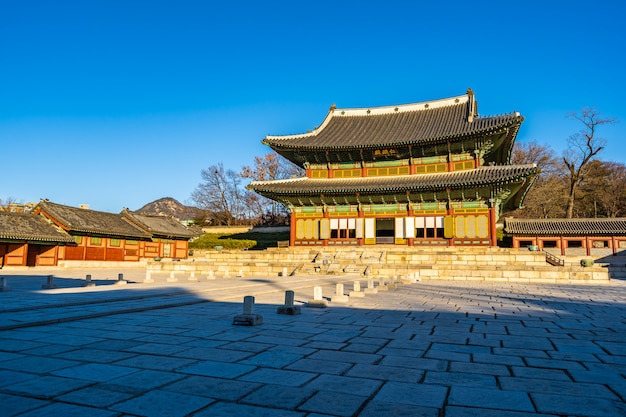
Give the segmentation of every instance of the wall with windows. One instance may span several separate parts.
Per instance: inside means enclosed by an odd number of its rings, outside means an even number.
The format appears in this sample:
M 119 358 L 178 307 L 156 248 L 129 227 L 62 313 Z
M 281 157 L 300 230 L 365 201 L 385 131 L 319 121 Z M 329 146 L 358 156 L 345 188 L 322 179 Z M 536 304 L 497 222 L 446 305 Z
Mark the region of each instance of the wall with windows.
M 626 250 L 626 236 L 513 236 L 512 245 L 515 248 L 526 248 L 536 246 L 538 250 L 546 250 L 554 254 L 565 256 L 593 256 L 598 257 L 612 255 Z
M 360 217 L 336 214 L 331 217 L 299 218 L 295 219 L 294 245 L 369 245 L 380 244 L 413 245 L 447 245 L 451 244 L 466 245 L 489 245 L 491 236 L 489 215 L 485 214 L 452 216 L 453 215 L 401 216 L 377 215 L 373 213 L 366 213 Z

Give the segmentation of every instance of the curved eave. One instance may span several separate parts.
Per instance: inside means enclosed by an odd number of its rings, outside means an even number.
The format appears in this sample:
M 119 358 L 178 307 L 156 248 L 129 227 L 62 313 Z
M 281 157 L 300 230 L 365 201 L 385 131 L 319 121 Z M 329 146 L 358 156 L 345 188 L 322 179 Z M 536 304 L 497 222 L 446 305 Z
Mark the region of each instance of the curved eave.
M 537 169 L 536 165 L 523 165 L 521 166 L 497 166 L 483 167 L 472 170 L 438 174 L 408 175 L 388 177 L 377 177 L 342 179 L 317 179 L 301 178 L 292 180 L 259 182 L 252 182 L 247 188 L 269 198 L 280 199 L 296 196 L 337 195 L 353 194 L 398 193 L 436 191 L 507 184 L 517 182 L 523 182 L 529 177 L 536 174 Z
M 262 140 L 262 143 L 268 145 L 274 150 L 279 153 L 287 151 L 321 152 L 326 151 L 348 151 L 376 149 L 381 146 L 402 147 L 417 145 L 431 145 L 437 143 L 443 143 L 460 139 L 496 134 L 504 131 L 508 129 L 507 142 L 507 153 L 510 153 L 515 138 L 525 117 L 515 114 L 509 122 L 480 129 L 463 132 L 456 132 L 449 134 L 430 137 L 426 138 L 408 139 L 377 143 L 368 143 L 351 145 L 347 146 L 343 145 L 295 145 L 288 142 L 272 142 L 266 139 Z
M 78 228 L 74 229 L 70 228 L 68 231 L 70 234 L 83 235 L 104 237 L 121 238 L 133 238 L 141 240 L 142 239 L 150 239 L 152 235 L 146 234 L 139 234 L 129 233 L 117 231 L 106 231 L 95 229 L 82 228 Z
M 52 243 L 63 244 L 70 244 L 75 242 L 71 236 L 67 237 L 69 238 L 62 237 L 29 235 L 13 234 L 0 235 L 0 242 L 4 241 L 13 242 L 23 242 L 33 244 L 48 244 Z
M 515 209 L 519 208 L 523 208 L 523 203 L 526 196 L 537 178 L 538 172 L 537 171 L 526 179 L 526 180 L 519 191 L 515 195 L 511 201 L 507 206 L 507 208 L 511 208 Z

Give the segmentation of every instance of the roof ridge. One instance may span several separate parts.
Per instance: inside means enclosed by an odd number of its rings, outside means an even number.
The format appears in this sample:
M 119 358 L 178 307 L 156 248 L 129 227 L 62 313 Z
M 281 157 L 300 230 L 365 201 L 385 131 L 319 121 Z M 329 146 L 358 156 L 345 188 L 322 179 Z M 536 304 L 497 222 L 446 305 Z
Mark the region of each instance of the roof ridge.
M 334 117 L 361 117 L 381 115 L 409 113 L 407 112 L 424 111 L 439 108 L 459 105 L 463 105 L 469 102 L 470 98 L 470 94 L 464 94 L 458 96 L 397 105 L 374 106 L 353 108 L 337 108 L 333 103 L 321 125 L 304 133 L 285 135 L 267 135 L 262 142 L 269 140 L 283 139 L 285 140 L 317 135 L 330 121 Z

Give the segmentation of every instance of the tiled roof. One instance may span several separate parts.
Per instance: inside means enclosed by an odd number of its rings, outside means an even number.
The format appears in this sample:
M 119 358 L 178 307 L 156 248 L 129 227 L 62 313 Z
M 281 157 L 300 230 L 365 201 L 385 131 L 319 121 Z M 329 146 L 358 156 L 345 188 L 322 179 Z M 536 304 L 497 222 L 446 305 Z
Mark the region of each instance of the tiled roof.
M 0 212 L 0 240 L 21 241 L 25 241 L 35 243 L 74 243 L 73 237 L 49 223 L 47 220 L 42 217 L 28 213 L 20 213 Z
M 72 232 L 100 235 L 145 239 L 150 238 L 151 235 L 130 224 L 118 214 L 97 211 L 73 207 L 52 203 L 46 200 L 41 200 L 34 212 L 43 211 L 45 215 L 67 231 Z
M 466 95 L 428 102 L 404 105 L 356 109 L 336 109 L 332 107 L 321 126 L 309 133 L 285 136 L 267 136 L 262 142 L 276 149 L 298 149 L 310 151 L 351 149 L 358 148 L 370 148 L 391 145 L 399 146 L 413 144 L 421 145 L 455 138 L 486 134 L 509 128 L 516 135 L 523 118 L 518 112 L 503 115 L 483 117 L 468 117 L 475 114 L 476 106 L 473 93 Z
M 527 219 L 505 218 L 504 228 L 505 232 L 515 235 L 549 236 L 570 235 L 583 235 L 587 236 L 600 235 L 626 235 L 626 218 L 588 218 L 566 219 Z
M 133 212 L 127 209 L 124 209 L 121 214 L 123 218 L 155 236 L 170 238 L 183 238 L 188 239 L 197 235 L 197 234 L 190 230 L 178 221 L 169 216 L 145 215 Z
M 537 166 L 533 165 L 515 165 L 485 166 L 470 170 L 431 174 L 409 175 L 378 177 L 364 177 L 323 179 L 303 178 L 269 181 L 258 181 L 250 183 L 248 188 L 262 194 L 285 195 L 300 195 L 356 193 L 422 191 L 429 190 L 440 190 L 448 188 L 456 188 L 480 186 L 496 183 L 501 184 L 521 180 L 537 173 Z

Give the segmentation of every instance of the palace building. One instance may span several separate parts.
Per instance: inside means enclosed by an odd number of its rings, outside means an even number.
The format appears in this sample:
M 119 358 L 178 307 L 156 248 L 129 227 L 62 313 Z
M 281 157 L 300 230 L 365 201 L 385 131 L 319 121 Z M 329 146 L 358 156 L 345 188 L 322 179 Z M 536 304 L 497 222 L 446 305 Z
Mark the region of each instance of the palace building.
M 259 194 L 282 203 L 289 209 L 291 218 L 290 246 L 331 246 L 388 244 L 414 246 L 496 245 L 496 222 L 503 210 L 520 206 L 538 171 L 536 165 L 510 165 L 510 158 L 515 139 L 524 118 L 517 112 L 494 116 L 479 116 L 474 93 L 469 88 L 465 95 L 432 101 L 394 106 L 348 109 L 331 107 L 321 126 L 303 134 L 265 137 L 262 142 L 282 156 L 306 170 L 306 177 L 281 180 L 251 182 L 248 187 Z

